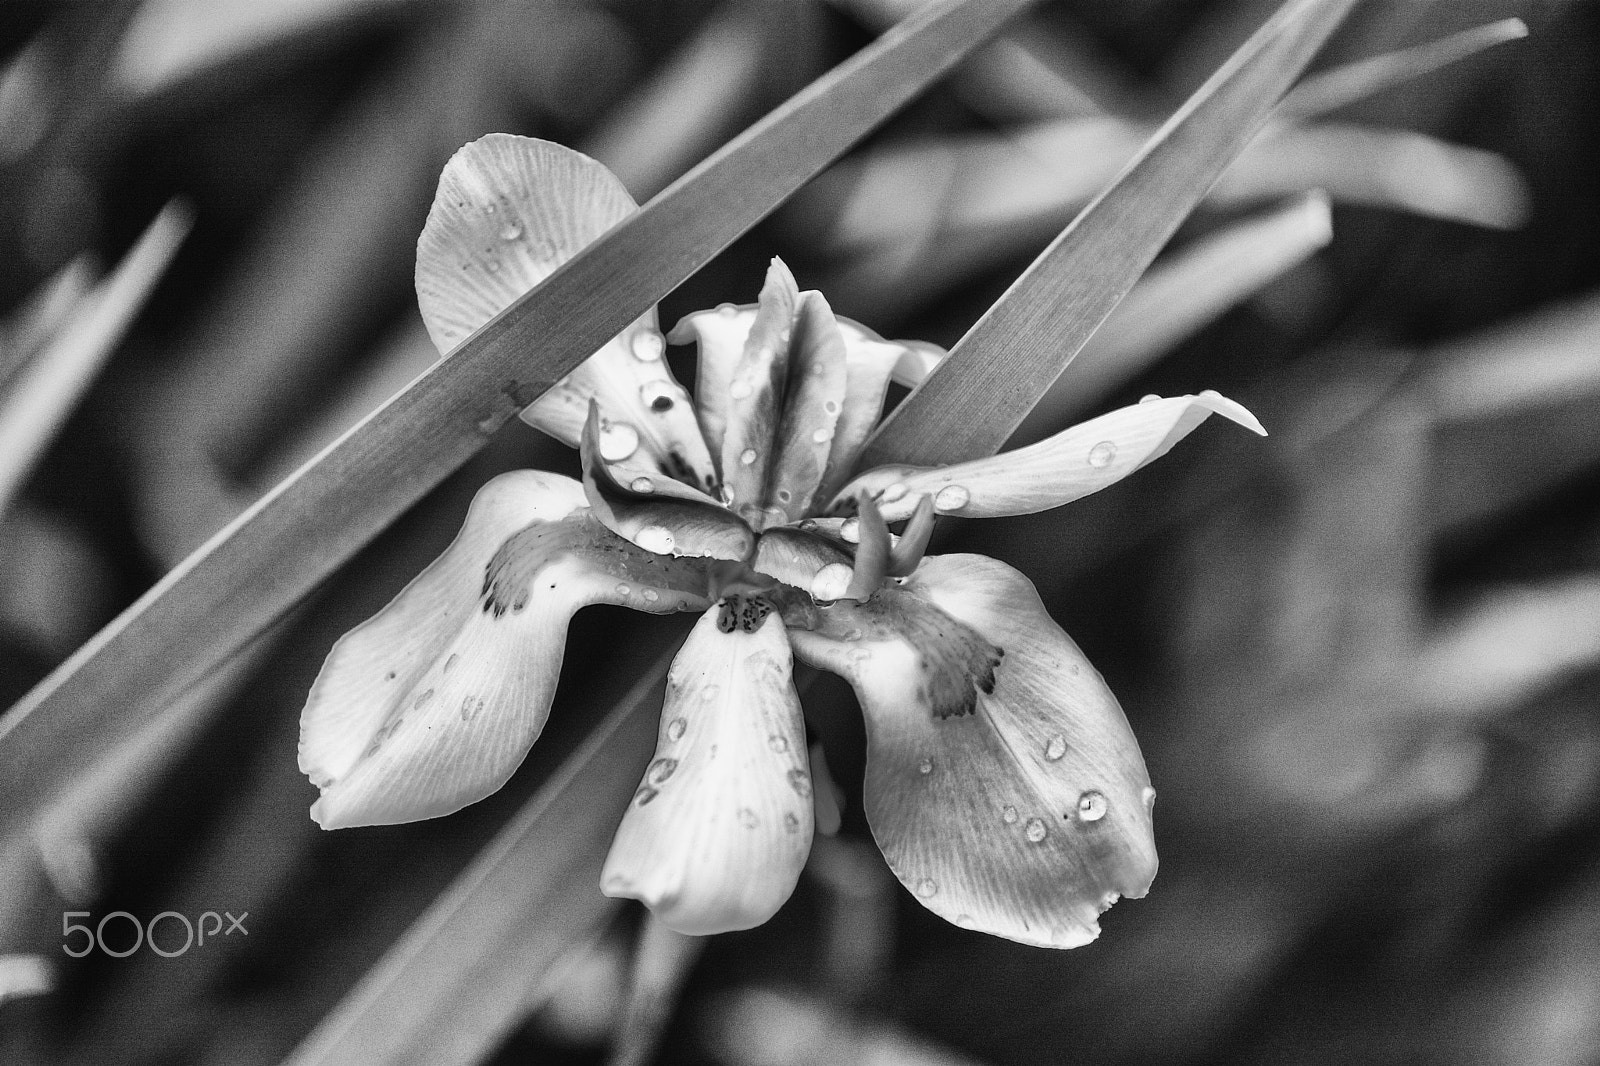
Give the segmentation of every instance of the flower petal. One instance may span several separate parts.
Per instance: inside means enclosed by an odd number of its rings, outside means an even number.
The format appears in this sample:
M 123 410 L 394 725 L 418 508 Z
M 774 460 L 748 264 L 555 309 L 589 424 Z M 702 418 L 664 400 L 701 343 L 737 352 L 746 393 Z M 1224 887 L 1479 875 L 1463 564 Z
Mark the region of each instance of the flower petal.
M 630 476 L 626 482 L 619 480 L 614 470 L 600 458 L 603 441 L 598 405 L 592 403 L 580 446 L 584 489 L 596 518 L 615 534 L 646 550 L 661 555 L 706 557 L 735 561 L 747 560 L 755 550 L 755 533 L 734 513 L 690 488 L 669 478 L 654 479 L 648 475 Z
M 818 495 L 825 500 L 849 479 L 861 451 L 880 418 L 889 383 L 896 367 L 904 360 L 917 361 L 917 350 L 908 342 L 886 341 L 859 323 L 843 317 L 836 319 L 844 343 L 846 370 L 846 393 L 834 432 L 823 482 Z
M 875 468 L 857 477 L 831 500 L 829 510 L 847 509 L 863 492 L 876 496 L 885 520 L 893 522 L 911 517 L 921 496 L 933 496 L 936 512 L 979 518 L 1033 513 L 1060 506 L 1109 486 L 1162 455 L 1214 412 L 1265 436 L 1265 431 L 1245 407 L 1210 390 L 1198 395 L 1153 399 L 1100 416 L 1026 447 L 977 460 L 936 468 L 894 465 Z
M 725 500 L 758 530 L 767 523 L 763 508 L 769 469 L 772 465 L 787 378 L 790 346 L 800 297 L 792 275 L 782 261 L 774 257 L 768 271 L 753 324 L 728 389 L 727 419 L 720 463 Z M 781 523 L 781 513 L 773 518 Z
M 809 850 L 813 832 L 812 791 L 800 705 L 792 683 L 792 656 L 781 619 L 775 613 L 739 612 L 737 606 L 762 602 L 733 598 L 703 614 L 670 670 L 657 750 L 617 832 L 601 878 L 606 895 L 641 899 L 665 925 L 684 933 L 704 934 L 749 928 L 768 920 L 792 893 Z
M 495 792 L 514 771 L 544 726 L 560 669 L 569 618 L 579 607 L 604 601 L 656 613 L 705 608 L 705 565 L 649 555 L 611 534 L 590 516 L 580 484 L 557 475 L 521 470 L 500 476 L 479 490 L 457 540 L 382 611 L 337 641 L 313 686 L 301 718 L 300 767 L 323 792 L 311 815 L 326 828 L 402 822 L 446 814 Z
M 816 593 L 814 583 L 820 571 L 830 566 L 841 566 L 848 570 L 852 567 L 853 557 L 842 544 L 819 533 L 802 527 L 781 526 L 765 530 L 760 534 L 753 569 L 794 587 Z
M 868 820 L 892 869 L 923 905 L 957 924 L 1040 946 L 1078 946 L 1098 935 L 1097 916 L 1120 895 L 1143 896 L 1157 869 L 1150 806 L 1154 798 L 1136 741 L 1116 700 L 1070 638 L 1049 617 L 1027 577 L 998 561 L 975 555 L 929 557 L 903 585 L 884 589 L 866 603 L 807 607 L 802 601 L 785 607 L 792 645 L 803 661 L 840 673 L 853 684 L 864 710 L 868 735 L 865 799 Z
M 801 293 L 795 322 L 781 421 L 776 437 L 776 454 L 768 475 L 766 506 L 785 515 L 781 521 L 795 521 L 808 513 L 829 462 L 832 444 L 847 392 L 846 354 L 841 331 L 825 298 L 817 291 Z
M 672 344 L 686 344 L 693 340 L 697 343 L 697 362 L 695 396 L 696 411 L 703 436 L 714 459 L 720 460 L 726 429 L 729 407 L 732 402 L 729 390 L 757 313 L 757 304 L 737 305 L 725 303 L 715 309 L 695 312 L 681 319 L 666 336 Z
M 493 133 L 461 148 L 446 166 L 418 246 L 416 282 L 422 316 L 438 349 L 446 353 L 636 208 L 633 198 L 604 166 L 582 154 L 551 142 Z M 685 391 L 674 379 L 664 358 L 654 308 L 522 412 L 525 421 L 576 447 L 591 397 L 598 400 L 618 447 L 643 450 L 657 469 L 703 488 L 715 486 L 714 470 Z

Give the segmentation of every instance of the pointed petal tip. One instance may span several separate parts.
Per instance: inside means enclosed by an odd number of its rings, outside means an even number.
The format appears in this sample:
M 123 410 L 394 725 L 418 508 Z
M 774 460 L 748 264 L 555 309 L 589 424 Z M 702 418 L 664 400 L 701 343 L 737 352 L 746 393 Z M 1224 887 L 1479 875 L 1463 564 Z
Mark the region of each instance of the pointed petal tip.
M 1196 401 L 1215 413 L 1227 418 L 1263 437 L 1269 436 L 1267 430 L 1253 414 L 1241 404 L 1228 398 L 1213 390 L 1205 390 L 1196 397 Z

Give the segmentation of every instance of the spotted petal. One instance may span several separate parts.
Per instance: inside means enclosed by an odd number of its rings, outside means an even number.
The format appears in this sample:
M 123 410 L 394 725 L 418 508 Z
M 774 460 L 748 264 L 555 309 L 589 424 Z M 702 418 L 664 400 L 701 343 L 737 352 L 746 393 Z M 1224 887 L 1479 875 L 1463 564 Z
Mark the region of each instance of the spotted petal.
M 559 673 L 569 619 L 582 606 L 605 601 L 655 613 L 705 608 L 707 581 L 703 563 L 652 556 L 610 533 L 590 516 L 581 485 L 569 478 L 524 470 L 499 476 L 478 492 L 460 534 L 448 549 L 379 613 L 336 643 L 313 686 L 301 720 L 300 767 L 323 792 L 311 814 L 325 828 L 409 821 L 446 814 L 494 793 L 514 771 L 544 726 Z
M 886 587 L 865 603 L 786 607 L 792 645 L 800 659 L 843 675 L 854 686 L 865 714 L 868 737 L 865 804 L 874 835 L 894 872 L 926 907 L 959 925 L 1040 946 L 1080 946 L 1098 935 L 1098 915 L 1120 895 L 1143 896 L 1156 872 L 1149 782 L 1137 744 L 1114 696 L 1069 637 L 1053 622 L 1027 578 L 1001 562 L 975 555 L 929 557 L 903 585 Z
M 1107 487 L 1163 455 L 1214 412 L 1265 436 L 1263 427 L 1245 407 L 1210 390 L 1200 394 L 1147 401 L 1089 420 L 1030 446 L 981 459 L 939 468 L 893 465 L 875 468 L 855 478 L 829 502 L 829 510 L 848 509 L 863 491 L 876 496 L 885 519 L 893 523 L 911 517 L 921 496 L 933 496 L 937 512 L 979 518 L 1033 513 L 1057 507 Z
M 764 507 L 783 406 L 794 326 L 800 299 L 793 276 L 780 259 L 773 258 L 766 276 L 754 321 L 728 388 L 720 466 L 724 491 L 739 514 L 758 529 L 769 522 Z M 771 515 L 771 524 L 781 523 L 786 517 L 780 509 Z
M 641 899 L 668 926 L 683 933 L 704 934 L 749 928 L 768 920 L 792 893 L 808 852 L 813 832 L 812 792 L 800 706 L 792 681 L 792 656 L 781 619 L 754 606 L 758 601 L 730 599 L 702 615 L 671 669 L 656 753 L 618 829 L 603 871 L 602 888 L 606 895 Z
M 606 168 L 586 156 L 551 142 L 493 133 L 461 148 L 446 166 L 418 246 L 416 282 L 421 312 L 434 342 L 444 354 L 635 209 L 633 198 Z M 664 345 L 653 308 L 524 411 L 527 422 L 576 447 L 591 397 L 597 399 L 608 425 L 617 427 L 609 443 L 621 453 L 607 456 L 616 460 L 641 449 L 655 468 L 703 488 L 715 485 L 714 471 L 686 391 L 675 381 L 663 357 Z

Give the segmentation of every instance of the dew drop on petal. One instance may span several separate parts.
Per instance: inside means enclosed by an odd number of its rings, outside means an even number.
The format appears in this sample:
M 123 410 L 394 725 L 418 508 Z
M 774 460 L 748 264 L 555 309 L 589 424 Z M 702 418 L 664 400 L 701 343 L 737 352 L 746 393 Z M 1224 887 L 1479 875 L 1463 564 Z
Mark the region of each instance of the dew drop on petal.
M 632 592 L 632 587 L 625 583 L 620 583 L 615 586 L 615 593 L 619 596 L 629 596 Z
M 452 653 L 445 662 L 442 673 L 449 674 L 455 668 L 459 660 L 459 654 Z
M 678 767 L 678 760 L 670 758 L 660 758 L 651 763 L 646 774 L 646 781 L 652 785 L 660 785 L 669 779 Z
M 726 302 L 718 305 L 716 311 L 720 316 L 731 318 L 738 314 L 738 307 L 734 304 Z
M 633 800 L 636 806 L 642 807 L 652 801 L 658 794 L 658 790 L 649 786 L 642 786 L 635 793 Z
M 433 700 L 434 690 L 430 688 L 426 690 L 418 696 L 413 705 L 413 709 L 421 709 Z
M 1017 809 L 1013 806 L 1007 805 L 1003 810 L 1003 819 L 1006 824 L 1015 824 L 1019 817 Z
M 932 773 L 934 765 L 931 759 L 924 758 L 920 763 L 918 769 L 919 773 L 923 775 L 928 775 Z
M 937 882 L 930 878 L 924 878 L 917 883 L 916 888 L 917 895 L 923 898 L 931 898 L 937 893 L 938 889 Z
M 837 401 L 831 400 L 826 400 L 823 405 L 824 412 L 830 415 L 838 414 L 840 410 L 840 405 Z
M 629 486 L 632 491 L 640 493 L 652 493 L 654 490 L 654 484 L 650 477 L 643 476 L 634 478 L 631 482 Z
M 1088 464 L 1096 468 L 1104 468 L 1112 462 L 1117 453 L 1117 445 L 1111 441 L 1102 441 L 1093 446 L 1088 455 Z
M 1140 398 L 1139 403 L 1142 404 L 1150 403 L 1159 401 L 1162 398 L 1157 394 L 1146 394 Z
M 784 814 L 784 823 L 786 831 L 792 833 L 798 832 L 800 827 L 800 819 L 793 812 Z
M 865 648 L 859 648 L 851 651 L 848 657 L 850 661 L 858 664 L 863 663 L 871 659 L 872 655 L 871 651 Z
M 962 913 L 957 915 L 954 921 L 957 926 L 964 929 L 971 929 L 976 926 L 976 922 L 970 914 Z
M 634 538 L 634 543 L 645 550 L 657 554 L 665 555 L 671 552 L 675 544 L 675 539 L 671 532 L 664 527 L 656 526 L 646 526 L 638 531 Z
M 739 460 L 742 465 L 749 466 L 753 465 L 757 458 L 757 452 L 753 449 L 746 449 L 739 455 Z
M 1045 750 L 1045 758 L 1049 761 L 1058 761 L 1065 756 L 1067 745 L 1064 736 L 1057 734 L 1049 738 Z
M 849 517 L 840 525 L 839 536 L 848 543 L 860 543 L 860 532 L 859 519 L 855 517 Z
M 1141 796 L 1143 802 L 1147 809 L 1152 809 L 1156 798 L 1156 791 L 1153 787 L 1147 786 L 1143 789 Z
M 753 387 L 749 381 L 743 380 L 736 380 L 729 387 L 729 394 L 733 399 L 740 400 L 749 398 L 753 392 Z
M 835 430 L 831 427 L 823 427 L 814 431 L 811 437 L 814 443 L 821 444 L 829 442 L 833 438 Z
M 1107 801 L 1104 795 L 1096 790 L 1087 790 L 1080 795 L 1078 803 L 1078 815 L 1081 820 L 1091 822 L 1100 820 L 1107 813 Z
M 704 702 L 709 702 L 715 699 L 719 693 L 719 687 L 714 685 L 707 685 L 701 692 L 701 700 Z
M 771 751 L 780 754 L 787 752 L 789 746 L 786 738 L 778 734 L 773 734 L 769 736 L 768 745 Z
M 831 563 L 818 570 L 811 583 L 810 591 L 814 599 L 825 602 L 839 599 L 847 593 L 853 574 L 852 568 L 846 563 Z
M 1037 843 L 1044 840 L 1048 831 L 1042 820 L 1034 817 L 1028 821 L 1025 830 L 1025 836 L 1031 842 Z
M 517 239 L 522 236 L 523 230 L 521 224 L 517 221 L 508 219 L 504 226 L 500 229 L 500 235 L 501 239 L 509 242 Z
M 968 489 L 960 485 L 951 484 L 940 489 L 934 499 L 934 507 L 941 512 L 953 512 L 958 511 L 967 505 L 970 500 L 970 493 Z
M 812 794 L 812 786 L 807 770 L 793 769 L 788 772 L 787 777 L 790 785 L 801 798 L 809 799 Z
M 661 595 L 654 589 L 643 589 L 642 594 L 645 600 L 652 603 L 657 602 Z
M 669 740 L 674 742 L 682 739 L 685 734 L 687 727 L 686 719 L 678 717 L 671 720 L 667 725 L 666 734 Z
M 738 819 L 741 825 L 748 829 L 753 829 L 759 824 L 759 820 L 755 812 L 751 809 L 747 807 L 739 810 L 738 815 Z
M 906 496 L 909 490 L 907 485 L 901 482 L 897 482 L 890 485 L 884 490 L 881 498 L 883 502 L 890 503 L 895 502 Z
M 486 259 L 484 266 L 485 270 L 490 273 L 497 273 L 501 267 L 498 259 Z
M 862 631 L 858 628 L 852 628 L 844 634 L 843 639 L 848 642 L 856 642 L 861 640 L 863 636 Z
M 602 458 L 609 462 L 616 462 L 627 458 L 636 451 L 639 445 L 639 435 L 633 426 L 627 423 L 613 423 L 602 426 L 599 436 L 600 452 Z
M 634 335 L 630 343 L 630 349 L 635 358 L 641 361 L 653 361 L 658 359 L 662 356 L 665 346 L 662 336 L 653 330 L 642 330 Z
M 674 407 L 676 402 L 674 390 L 662 382 L 651 382 L 639 387 L 640 402 L 648 409 L 657 413 L 669 411 Z

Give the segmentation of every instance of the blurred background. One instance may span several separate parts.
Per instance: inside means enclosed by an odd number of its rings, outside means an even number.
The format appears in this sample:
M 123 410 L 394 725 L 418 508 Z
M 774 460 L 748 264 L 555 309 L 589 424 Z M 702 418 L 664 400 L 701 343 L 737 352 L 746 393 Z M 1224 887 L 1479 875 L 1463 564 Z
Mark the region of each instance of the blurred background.
M 1113 908 L 1097 943 L 1070 953 L 1035 950 L 950 927 L 917 906 L 881 864 L 860 812 L 860 715 L 847 688 L 830 677 L 802 678 L 812 729 L 842 798 L 843 826 L 820 839 L 792 903 L 760 930 L 689 942 L 600 897 L 594 871 L 648 754 L 660 693 L 634 684 L 685 630 L 596 607 L 575 623 L 550 730 L 509 788 L 489 801 L 434 823 L 323 834 L 306 815 L 314 793 L 294 765 L 297 716 L 313 675 L 334 638 L 381 606 L 453 537 L 471 494 L 493 473 L 526 465 L 575 472 L 575 455 L 513 423 L 298 610 L 64 782 L 28 834 L 0 842 L 0 1062 L 141 1064 L 426 1063 L 1600 1063 L 1600 6 L 1578 0 L 1369 0 L 1020 433 L 1033 438 L 1146 395 L 1217 389 L 1250 405 L 1274 435 L 1207 426 L 1160 463 L 1111 489 L 1051 514 L 982 524 L 947 519 L 935 550 L 982 550 L 1025 571 L 1121 697 L 1159 790 L 1161 872 L 1149 897 Z M 898 0 L 10 0 L 0 9 L 0 707 L 9 705 L 255 497 L 435 360 L 410 288 L 415 241 L 444 160 L 488 131 L 546 136 L 592 153 L 643 200 L 915 6 Z M 882 335 L 951 345 L 1168 114 L 1275 6 L 1258 0 L 1054 0 L 1015 25 L 697 275 L 662 305 L 662 322 L 723 301 L 753 302 L 769 255 Z M 246 933 L 173 954 L 63 952 L 62 917 L 248 912 Z M 135 941 L 131 923 L 107 924 L 101 938 L 119 953 Z

